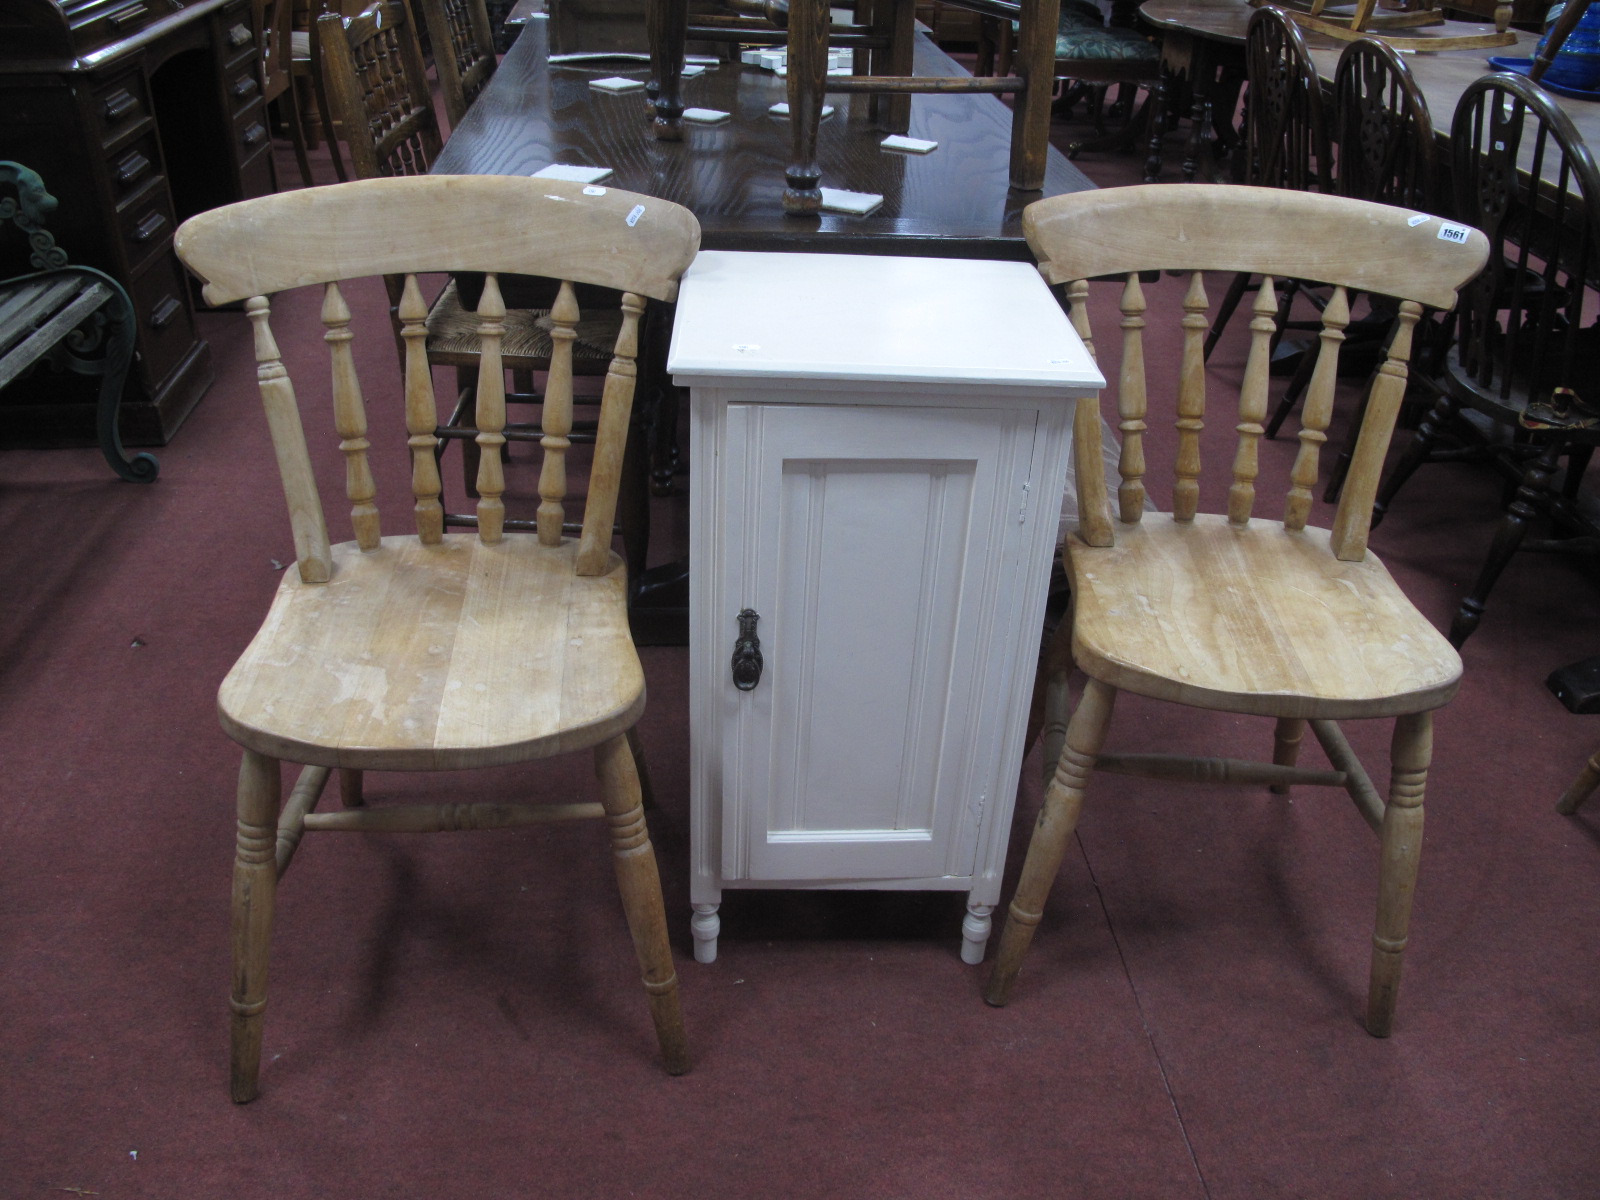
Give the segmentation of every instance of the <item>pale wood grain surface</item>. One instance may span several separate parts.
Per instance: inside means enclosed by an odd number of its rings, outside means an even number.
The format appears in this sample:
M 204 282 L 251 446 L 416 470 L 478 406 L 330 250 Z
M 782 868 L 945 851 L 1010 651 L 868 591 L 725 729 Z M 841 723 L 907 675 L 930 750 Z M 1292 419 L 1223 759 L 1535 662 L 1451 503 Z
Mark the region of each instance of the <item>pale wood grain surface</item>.
M 1352 564 L 1334 558 L 1326 530 L 1287 531 L 1275 522 L 1259 519 L 1240 529 L 1219 515 L 1201 514 L 1187 524 L 1163 514 L 1148 514 L 1138 525 L 1116 524 L 1114 548 L 1087 548 L 1074 538 L 1067 543 L 1074 587 L 1073 658 L 1083 670 L 1122 689 L 1200 707 L 1279 716 L 1345 718 L 1391 715 L 1441 706 L 1454 694 L 1460 675 L 1460 660 L 1443 636 L 1420 615 L 1374 555 Z
M 678 277 L 699 247 L 699 225 L 688 210 L 671 202 L 610 188 L 603 196 L 583 196 L 584 185 L 561 180 L 436 175 L 419 179 L 373 179 L 264 197 L 198 215 L 183 224 L 175 238 L 179 255 L 206 282 L 205 299 L 220 304 L 287 289 L 361 276 L 454 271 L 518 273 L 592 284 L 663 300 L 675 298 Z
M 1054 197 L 1031 206 L 1024 215 L 1024 232 L 1052 284 L 1122 272 L 1181 267 L 1187 270 L 1247 271 L 1282 278 L 1314 279 L 1448 309 L 1454 305 L 1457 289 L 1480 269 L 1487 255 L 1487 242 L 1475 232 L 1464 246 L 1439 240 L 1440 221 L 1434 217 L 1413 226 L 1411 210 L 1362 205 L 1343 197 L 1228 185 L 1196 184 L 1179 188 L 1147 185 L 1110 189 L 1105 193 Z
M 234 739 L 263 753 L 299 762 L 370 769 L 442 769 L 508 763 L 592 746 L 624 731 L 643 710 L 645 681 L 626 623 L 624 567 L 614 556 L 606 575 L 575 576 L 573 542 L 552 550 L 523 534 L 486 546 L 474 534 L 447 534 L 433 547 L 406 536 L 386 537 L 375 551 L 364 553 L 348 542 L 333 547 L 333 579 L 315 586 L 287 574 L 263 626 L 219 689 L 222 725 Z

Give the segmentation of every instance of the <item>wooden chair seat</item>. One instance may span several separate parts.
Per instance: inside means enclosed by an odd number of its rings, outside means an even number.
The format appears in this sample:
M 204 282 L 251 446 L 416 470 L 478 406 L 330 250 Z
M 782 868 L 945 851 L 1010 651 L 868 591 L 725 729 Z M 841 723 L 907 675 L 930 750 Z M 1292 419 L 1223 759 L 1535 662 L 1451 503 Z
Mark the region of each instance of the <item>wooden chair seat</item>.
M 627 626 L 625 571 L 615 554 L 606 573 L 581 577 L 574 572 L 576 541 L 552 550 L 525 536 L 486 546 L 473 534 L 446 533 L 438 545 L 426 545 L 413 536 L 387 537 L 371 552 L 347 542 L 333 548 L 334 573 L 327 583 L 307 584 L 288 571 L 258 634 L 221 685 L 218 707 L 225 732 L 251 750 L 301 763 L 354 769 L 441 770 L 511 763 L 589 748 L 628 730 L 644 710 L 644 678 Z
M 1388 716 L 1440 707 L 1454 695 L 1461 673 L 1461 660 L 1443 636 L 1416 610 L 1375 555 L 1350 563 L 1332 555 L 1329 531 L 1310 526 L 1296 533 L 1259 517 L 1244 528 L 1231 526 L 1225 514 L 1197 514 L 1189 524 L 1152 512 L 1136 524 L 1117 523 L 1114 546 L 1094 547 L 1070 537 L 1066 545 L 1074 599 L 1073 658 L 1083 670 L 1119 689 L 1195 707 L 1270 716 L 1335 720 Z
M 449 282 L 431 307 L 427 320 L 427 354 L 434 365 L 477 367 L 480 355 L 479 318 L 462 305 L 456 281 Z M 509 370 L 545 370 L 553 352 L 553 319 L 549 308 L 508 309 L 501 357 Z M 580 319 L 575 326 L 576 338 L 572 341 L 575 374 L 604 374 L 621 327 L 621 312 L 603 311 Z

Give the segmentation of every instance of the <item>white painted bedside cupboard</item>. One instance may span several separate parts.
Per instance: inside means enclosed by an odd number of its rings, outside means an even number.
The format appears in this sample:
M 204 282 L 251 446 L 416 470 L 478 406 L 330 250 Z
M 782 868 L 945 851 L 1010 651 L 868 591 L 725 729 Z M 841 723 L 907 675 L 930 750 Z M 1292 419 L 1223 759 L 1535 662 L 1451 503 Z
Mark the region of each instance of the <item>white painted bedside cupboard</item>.
M 952 889 L 968 893 L 962 958 L 980 962 L 999 893 L 1063 490 L 1068 476 L 1073 400 L 1103 386 L 1095 365 L 1032 264 L 970 260 L 710 251 L 700 253 L 682 281 L 668 365 L 676 382 L 691 389 L 691 616 L 692 924 L 699 961 L 715 960 L 724 888 Z

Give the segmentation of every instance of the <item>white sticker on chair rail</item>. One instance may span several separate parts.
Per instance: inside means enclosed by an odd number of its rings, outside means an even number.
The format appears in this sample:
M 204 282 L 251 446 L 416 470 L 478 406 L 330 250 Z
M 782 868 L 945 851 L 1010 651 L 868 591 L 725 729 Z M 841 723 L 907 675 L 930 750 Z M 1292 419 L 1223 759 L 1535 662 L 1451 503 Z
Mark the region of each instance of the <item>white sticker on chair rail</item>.
M 688 107 L 682 114 L 682 119 L 691 123 L 709 125 L 720 124 L 729 120 L 731 114 L 725 111 L 706 108 Z
M 618 93 L 641 90 L 645 87 L 645 83 L 641 80 L 624 77 L 608 77 L 589 81 L 589 86 L 593 89 L 610 93 Z
M 614 170 L 608 167 L 565 164 L 551 164 L 531 174 L 535 178 L 558 179 L 588 184 L 596 183 L 612 175 Z

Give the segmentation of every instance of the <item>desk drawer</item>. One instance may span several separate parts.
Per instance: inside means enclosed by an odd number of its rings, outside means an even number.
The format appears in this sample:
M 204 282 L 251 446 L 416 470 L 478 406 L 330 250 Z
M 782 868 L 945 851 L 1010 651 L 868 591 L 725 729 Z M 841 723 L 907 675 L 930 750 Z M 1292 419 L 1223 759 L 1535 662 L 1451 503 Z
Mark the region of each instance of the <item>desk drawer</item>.
M 133 280 L 129 290 L 136 314 L 141 371 L 149 387 L 154 391 L 186 357 L 198 338 L 188 299 L 187 285 L 175 256 L 169 252 Z
M 169 247 L 174 229 L 170 200 L 165 186 L 150 186 L 120 209 L 118 216 L 120 247 L 131 271 L 139 270 L 153 255 L 163 252 Z
M 152 120 L 152 110 L 142 76 L 134 71 L 94 90 L 91 108 L 99 129 L 101 144 L 108 147 L 131 134 Z
M 161 168 L 160 151 L 154 131 L 139 137 L 134 143 L 107 155 L 107 166 L 114 202 L 120 207 L 154 183 L 164 190 L 164 178 Z

